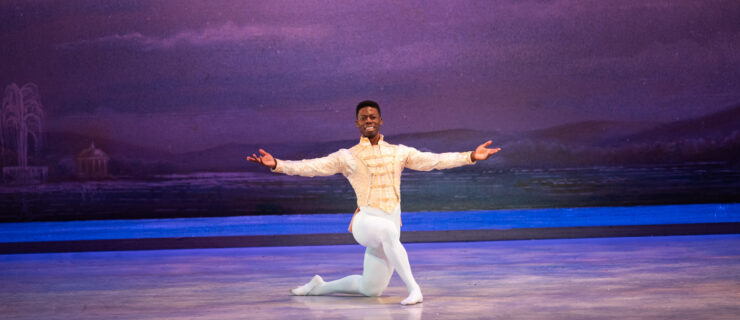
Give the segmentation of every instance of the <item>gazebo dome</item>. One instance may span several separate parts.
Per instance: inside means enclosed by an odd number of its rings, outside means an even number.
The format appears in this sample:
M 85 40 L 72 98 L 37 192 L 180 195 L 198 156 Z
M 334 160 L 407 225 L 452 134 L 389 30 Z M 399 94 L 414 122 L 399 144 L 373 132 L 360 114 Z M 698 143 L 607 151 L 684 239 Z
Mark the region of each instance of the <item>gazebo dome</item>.
M 108 155 L 103 151 L 102 150 L 95 147 L 94 142 L 86 149 L 85 149 L 79 153 L 77 157 L 80 158 L 100 158 L 109 159 Z

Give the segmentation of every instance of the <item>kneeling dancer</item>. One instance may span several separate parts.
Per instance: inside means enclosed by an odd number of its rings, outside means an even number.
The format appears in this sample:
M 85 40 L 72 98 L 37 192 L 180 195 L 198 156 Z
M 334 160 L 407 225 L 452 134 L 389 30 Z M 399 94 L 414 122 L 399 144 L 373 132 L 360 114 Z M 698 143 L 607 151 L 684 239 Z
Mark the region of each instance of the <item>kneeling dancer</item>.
M 341 149 L 325 157 L 297 161 L 279 160 L 260 148 L 260 155 L 247 156 L 247 160 L 269 167 L 273 172 L 310 177 L 331 175 L 341 173 L 348 179 L 356 194 L 358 208 L 350 223 L 349 230 L 357 242 L 366 247 L 362 275 L 351 275 L 337 280 L 326 282 L 317 274 L 307 283 L 290 291 L 295 295 L 326 295 L 336 293 L 359 294 L 367 296 L 379 296 L 387 288 L 394 269 L 406 284 L 409 294 L 400 304 L 407 305 L 423 302 L 421 289 L 412 274 L 406 250 L 400 241 L 400 183 L 401 173 L 404 168 L 425 171 L 453 168 L 474 163 L 478 160 L 484 160 L 501 149 L 489 149 L 491 141 L 484 142 L 473 151 L 456 153 L 439 153 L 421 152 L 415 148 L 386 143 L 379 131 L 383 123 L 379 106 L 376 102 L 367 100 L 358 104 L 356 108 L 356 126 L 362 135 L 358 144 L 348 149 Z

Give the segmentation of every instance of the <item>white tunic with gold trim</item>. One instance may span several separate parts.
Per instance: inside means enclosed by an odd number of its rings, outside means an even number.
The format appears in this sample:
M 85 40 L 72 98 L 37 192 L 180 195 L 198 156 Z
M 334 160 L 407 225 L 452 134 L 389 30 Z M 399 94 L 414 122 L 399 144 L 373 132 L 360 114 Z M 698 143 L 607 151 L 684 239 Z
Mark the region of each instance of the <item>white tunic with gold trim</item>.
M 373 145 L 363 136 L 358 144 L 349 149 L 341 149 L 325 157 L 295 161 L 279 160 L 273 172 L 310 177 L 317 176 L 326 176 L 341 173 L 347 178 L 355 191 L 358 207 L 368 206 L 380 209 L 390 214 L 400 202 L 400 183 L 401 173 L 405 167 L 414 170 L 426 171 L 452 168 L 475 163 L 471 159 L 471 152 L 461 152 L 439 153 L 423 152 L 411 147 L 390 144 L 384 141 L 382 135 L 377 145 Z

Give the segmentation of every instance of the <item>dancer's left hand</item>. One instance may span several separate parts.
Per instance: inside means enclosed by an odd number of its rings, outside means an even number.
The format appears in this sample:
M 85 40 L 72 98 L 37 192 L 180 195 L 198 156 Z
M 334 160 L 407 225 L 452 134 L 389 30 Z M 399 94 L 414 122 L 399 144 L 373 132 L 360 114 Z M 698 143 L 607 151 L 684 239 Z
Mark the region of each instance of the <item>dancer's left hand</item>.
M 480 160 L 485 160 L 490 156 L 496 153 L 502 149 L 500 148 L 492 148 L 494 149 L 486 148 L 492 144 L 491 140 L 488 141 L 480 145 L 476 148 L 476 150 L 471 153 L 471 160 L 475 161 Z

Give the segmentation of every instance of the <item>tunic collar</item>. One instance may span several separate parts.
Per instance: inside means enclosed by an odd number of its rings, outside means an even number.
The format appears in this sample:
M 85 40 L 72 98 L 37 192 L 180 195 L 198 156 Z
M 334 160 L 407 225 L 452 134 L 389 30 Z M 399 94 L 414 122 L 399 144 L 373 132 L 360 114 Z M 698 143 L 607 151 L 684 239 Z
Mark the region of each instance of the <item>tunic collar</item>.
M 359 145 L 364 146 L 370 146 L 372 145 L 370 141 L 367 137 L 362 136 L 360 139 Z M 379 145 L 385 143 L 384 138 L 385 137 L 381 134 L 380 133 L 380 138 L 378 143 Z

